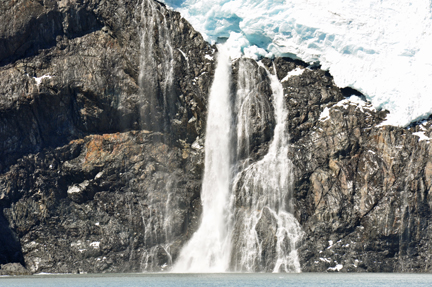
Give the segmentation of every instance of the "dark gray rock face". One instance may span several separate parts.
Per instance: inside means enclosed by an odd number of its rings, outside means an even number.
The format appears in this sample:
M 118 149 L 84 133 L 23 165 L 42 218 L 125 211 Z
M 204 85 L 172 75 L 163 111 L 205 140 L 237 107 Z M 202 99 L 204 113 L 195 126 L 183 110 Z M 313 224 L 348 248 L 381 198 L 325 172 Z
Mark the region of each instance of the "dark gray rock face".
M 19 262 L 32 272 L 118 272 L 151 270 L 158 271 L 170 265 L 184 242 L 196 228 L 200 212 L 199 194 L 203 164 L 203 142 L 207 95 L 214 68 L 212 57 L 214 51 L 191 26 L 176 13 L 154 1 L 24 1 L 2 2 L 0 21 L 8 25 L 0 28 L 0 84 L 1 88 L 0 103 L 0 187 L 1 225 L 0 264 Z M 142 80 L 149 64 L 156 76 L 152 82 L 153 90 Z M 151 55 L 154 61 L 150 63 L 141 57 L 147 41 L 152 45 Z M 143 27 L 150 21 L 157 23 L 149 35 L 142 35 Z M 169 82 L 166 78 L 166 65 L 171 67 Z
M 200 193 L 204 160 L 205 121 L 208 95 L 215 67 L 213 59 L 215 51 L 178 13 L 168 10 L 160 3 L 148 0 L 112 1 L 40 1 L 20 0 L 0 2 L 0 57 L 0 265 L 0 274 L 55 273 L 160 271 L 169 268 L 180 249 L 198 227 L 201 210 Z M 302 242 L 297 246 L 302 271 L 393 272 L 430 272 L 432 245 L 430 189 L 432 183 L 432 153 L 429 141 L 419 141 L 418 132 L 431 136 L 432 119 L 405 129 L 379 125 L 386 116 L 386 111 L 376 111 L 367 104 L 347 101 L 328 73 L 287 58 L 263 59 L 261 63 L 281 81 L 288 110 L 289 157 L 293 164 L 291 188 L 295 216 L 304 231 Z M 249 97 L 249 103 L 239 110 L 234 124 L 244 121 L 243 130 L 235 135 L 238 161 L 247 165 L 263 159 L 274 136 L 275 121 L 270 80 L 265 69 L 251 59 L 241 59 L 233 63 L 231 88 L 234 106 L 238 97 Z M 260 271 L 272 271 L 276 245 L 273 215 L 265 207 L 256 227 L 262 247 Z M 301 73 L 285 78 L 294 69 L 304 69 Z M 238 206 L 245 204 L 237 197 Z
M 0 66 L 0 84 L 2 88 L 0 100 L 1 120 L 0 140 L 1 144 L 0 153 L 2 160 L 0 169 L 4 169 L 24 154 L 38 152 L 47 147 L 56 147 L 67 143 L 73 139 L 96 133 L 106 133 L 136 129 L 156 130 L 166 132 L 168 140 L 175 143 L 180 139 L 191 145 L 198 136 L 202 136 L 206 101 L 214 63 L 205 55 L 211 55 L 213 51 L 179 14 L 168 10 L 156 3 L 150 8 L 138 1 L 127 1 L 121 5 L 115 1 L 69 2 L 63 7 L 61 2 L 53 1 L 54 5 L 30 1 L 10 2 L 11 7 L 1 9 L 0 21 L 15 23 L 15 29 L 4 29 L 0 36 L 0 42 L 9 43 L 1 55 L 7 55 L 9 50 L 14 51 L 13 63 Z M 163 24 L 170 33 L 163 35 L 152 33 L 153 42 L 162 37 L 170 39 L 172 54 L 168 57 L 156 57 L 163 52 L 155 48 L 151 52 L 156 61 L 152 67 L 154 71 L 165 72 L 162 61 L 172 66 L 171 98 L 167 99 L 166 91 L 162 91 L 161 87 L 168 86 L 165 79 L 157 77 L 154 84 L 162 100 L 156 101 L 146 85 L 140 85 L 140 73 L 148 63 L 140 59 L 143 36 L 141 32 L 147 15 L 152 8 L 152 17 L 170 19 Z M 44 25 L 44 20 L 62 27 L 51 48 L 42 50 L 29 47 L 23 54 L 8 47 L 24 40 L 32 44 L 31 35 L 35 25 Z M 85 13 L 94 14 L 97 19 L 89 29 L 87 24 L 81 23 L 82 27 L 74 24 L 74 17 L 90 19 Z M 46 47 L 45 43 L 35 41 L 33 46 Z M 49 27 L 39 33 L 54 33 L 53 29 Z M 68 33 L 70 29 L 79 29 L 80 33 Z M 161 109 L 169 112 L 160 115 Z M 37 55 L 26 58 L 28 53 Z M 44 37 L 35 37 L 41 42 Z M 152 114 L 149 105 L 156 111 Z M 153 120 L 149 121 L 149 114 Z
M 199 192 L 201 174 L 197 167 L 196 155 L 183 156 L 190 150 L 173 147 L 163 143 L 164 135 L 145 131 L 88 136 L 53 150 L 24 157 L 0 178 L 1 194 L 4 213 L 11 227 L 20 239 L 26 267 L 32 272 L 58 272 L 62 273 L 142 271 L 146 270 L 159 271 L 163 265 L 171 264 L 180 247 L 196 227 L 200 212 Z
M 250 156 L 254 161 L 266 154 L 265 144 L 272 140 L 275 124 L 275 120 L 273 106 L 271 102 L 272 94 L 270 81 L 264 68 L 260 67 L 253 59 L 242 58 L 233 63 L 233 85 L 232 89 L 235 100 L 234 108 L 237 112 L 235 126 L 237 126 L 236 141 L 237 156 L 238 160 L 249 159 Z
M 385 117 L 386 112 L 377 112 L 367 103 L 352 103 L 342 99 L 340 91 L 332 85 L 331 79 L 321 70 L 305 70 L 302 75 L 292 77 L 283 83 L 291 120 L 292 143 L 290 155 L 294 165 L 294 177 L 295 215 L 303 227 L 305 234 L 302 245 L 298 250 L 303 271 L 317 271 L 428 272 L 430 268 L 430 249 L 429 245 L 431 212 L 429 199 L 431 158 L 429 141 L 421 141 L 413 132 L 423 131 L 428 136 L 430 132 L 430 121 L 405 129 L 379 125 Z

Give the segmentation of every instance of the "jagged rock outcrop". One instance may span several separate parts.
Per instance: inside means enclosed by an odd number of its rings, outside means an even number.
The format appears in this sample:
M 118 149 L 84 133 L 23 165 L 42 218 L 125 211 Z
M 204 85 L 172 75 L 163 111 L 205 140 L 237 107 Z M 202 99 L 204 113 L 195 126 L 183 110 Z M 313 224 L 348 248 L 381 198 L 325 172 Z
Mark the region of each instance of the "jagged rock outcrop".
M 272 138 L 274 133 L 275 123 L 274 109 L 272 103 L 272 92 L 269 79 L 265 69 L 259 66 L 254 60 L 246 58 L 241 58 L 233 63 L 232 72 L 233 85 L 232 90 L 235 100 L 234 107 L 235 111 L 235 125 L 237 129 L 235 137 L 236 139 L 236 152 L 238 160 L 257 160 L 266 154 L 267 150 L 267 144 Z
M 163 144 L 164 134 L 144 131 L 133 131 L 121 133 L 87 136 L 55 149 L 23 157 L 4 174 L 0 178 L 3 210 L 11 228 L 20 239 L 26 267 L 32 272 L 80 273 L 85 272 L 117 272 L 151 270 L 160 270 L 161 266 L 170 264 L 182 244 L 196 227 L 200 212 L 199 198 L 201 170 L 193 151 Z M 170 255 L 166 250 L 168 241 Z
M 31 275 L 31 272 L 30 272 L 26 269 L 19 263 L 7 263 L 9 264 L 0 265 L 0 275 Z
M 294 165 L 294 178 L 295 214 L 302 226 L 305 234 L 299 253 L 303 271 L 317 271 L 428 272 L 431 258 L 429 243 L 431 210 L 429 195 L 431 158 L 429 141 L 423 140 L 412 132 L 425 133 L 429 136 L 430 120 L 407 129 L 379 125 L 386 116 L 387 111 L 376 111 L 369 103 L 344 101 L 340 90 L 334 87 L 330 76 L 319 70 L 306 70 L 300 75 L 291 77 L 283 83 L 290 114 L 291 148 L 289 156 Z
M 200 195 L 204 157 L 205 122 L 209 90 L 215 68 L 214 55 L 216 48 L 209 45 L 179 14 L 152 0 L 106 1 L 42 1 L 20 0 L 0 2 L 0 66 L 0 274 L 19 274 L 45 272 L 77 273 L 86 272 L 130 272 L 166 270 L 177 256 L 181 247 L 197 228 L 201 211 Z M 245 119 L 235 137 L 238 161 L 247 166 L 262 159 L 268 151 L 276 125 L 270 81 L 266 69 L 277 75 L 282 84 L 288 113 L 289 148 L 288 157 L 293 163 L 291 180 L 293 212 L 305 233 L 297 247 L 302 271 L 341 271 L 430 272 L 432 246 L 430 189 L 432 182 L 432 160 L 429 139 L 432 120 L 401 128 L 380 125 L 385 118 L 387 111 L 376 111 L 366 102 L 346 100 L 343 92 L 335 86 L 330 74 L 300 61 L 286 58 L 262 59 L 263 68 L 250 58 L 233 62 L 231 87 L 233 98 L 249 97 L 249 103 L 242 108 L 237 106 L 236 124 Z M 255 228 L 262 245 L 259 271 L 272 271 L 276 249 L 274 216 L 265 207 Z M 244 203 L 238 197 L 236 203 L 243 208 Z
M 202 136 L 204 127 L 206 99 L 214 65 L 211 56 L 214 51 L 178 13 L 170 11 L 155 2 L 151 8 L 138 1 L 130 1 L 120 4 L 115 1 L 46 1 L 24 1 L 11 2 L 0 10 L 0 21 L 9 25 L 3 26 L 0 35 L 2 62 L 0 74 L 1 95 L 0 99 L 1 121 L 0 140 L 1 170 L 5 169 L 18 158 L 28 153 L 38 152 L 47 147 L 56 147 L 67 143 L 71 140 L 90 134 L 142 129 L 163 131 L 174 144 L 180 139 L 191 145 L 198 136 Z M 147 72 L 143 67 L 150 65 L 153 69 L 152 74 L 162 69 L 163 61 L 168 61 L 172 68 L 172 81 L 169 87 L 172 92 L 168 109 L 163 101 L 151 102 L 152 108 L 159 111 L 164 109 L 169 110 L 169 114 L 154 114 L 153 123 L 146 120 L 151 99 L 149 87 L 140 83 L 140 73 Z M 164 17 L 170 19 L 163 24 L 170 33 L 162 36 L 170 40 L 172 53 L 168 59 L 155 56 L 162 53 L 156 46 L 151 52 L 156 60 L 150 64 L 141 59 L 141 40 L 149 40 L 141 35 L 143 23 L 150 16 L 155 22 Z M 154 85 L 159 95 L 167 96 L 161 87 L 167 87 L 166 79 L 156 77 Z M 156 42 L 160 37 L 155 26 L 150 41 Z M 46 33 L 46 38 L 34 33 L 33 29 Z M 14 48 L 23 41 L 26 45 Z
M 166 9 L 162 4 L 151 1 L 29 1 L 1 2 L 0 21 L 7 24 L 0 27 L 0 145 L 0 181 L 1 231 L 0 264 L 19 262 L 32 272 L 111 272 L 157 270 L 168 265 L 194 229 L 200 213 L 199 195 L 203 164 L 203 142 L 207 96 L 214 68 L 214 49 L 177 13 Z M 152 45 L 152 63 L 141 57 L 147 43 Z M 154 73 L 153 91 L 143 79 L 148 72 Z M 150 20 L 156 23 L 146 36 L 141 33 Z M 165 68 L 168 64 L 171 68 L 168 81 Z

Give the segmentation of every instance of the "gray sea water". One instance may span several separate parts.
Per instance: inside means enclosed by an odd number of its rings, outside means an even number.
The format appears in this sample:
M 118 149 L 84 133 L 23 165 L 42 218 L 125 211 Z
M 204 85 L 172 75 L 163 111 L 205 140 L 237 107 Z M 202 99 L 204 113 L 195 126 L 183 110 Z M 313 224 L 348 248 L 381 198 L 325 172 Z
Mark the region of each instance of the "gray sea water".
M 322 286 L 343 286 L 358 287 L 381 286 L 408 286 L 412 287 L 419 286 L 432 286 L 432 274 L 424 274 L 364 273 L 360 274 L 320 273 L 278 274 L 258 274 L 254 273 L 246 274 L 233 274 L 229 273 L 219 274 L 178 274 L 156 273 L 145 273 L 143 274 L 118 274 L 76 275 L 40 275 L 17 277 L 8 276 L 0 277 L 0 286 L 15 287 L 31 286 L 36 287 L 42 286 L 47 287 L 73 287 L 77 286 L 96 287 L 109 287 L 126 286 L 130 287 L 155 286 L 161 287 L 182 286 L 276 286 L 305 286 L 309 287 Z

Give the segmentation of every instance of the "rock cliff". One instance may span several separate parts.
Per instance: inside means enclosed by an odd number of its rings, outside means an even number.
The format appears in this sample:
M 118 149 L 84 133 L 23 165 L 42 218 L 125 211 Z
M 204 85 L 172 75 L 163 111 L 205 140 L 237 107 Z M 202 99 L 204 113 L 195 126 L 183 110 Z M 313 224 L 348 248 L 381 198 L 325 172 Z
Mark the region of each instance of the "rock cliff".
M 200 192 L 204 163 L 204 145 L 207 99 L 215 68 L 214 56 L 217 48 L 211 46 L 179 15 L 158 2 L 129 0 L 49 1 L 18 0 L 0 2 L 0 40 L 0 254 L 1 272 L 25 272 L 10 263 L 21 263 L 31 273 L 133 272 L 167 270 L 184 244 L 198 227 L 201 211 Z M 250 110 L 246 111 L 248 138 L 238 136 L 238 161 L 256 162 L 266 154 L 274 133 L 275 120 L 272 104 L 270 81 L 264 67 L 277 76 L 283 87 L 288 114 L 289 147 L 288 156 L 293 164 L 291 190 L 294 215 L 302 226 L 303 236 L 297 247 L 302 271 L 338 271 L 429 272 L 432 261 L 430 241 L 432 233 L 429 223 L 431 215 L 432 153 L 428 137 L 432 129 L 432 120 L 401 128 L 380 125 L 386 116 L 386 111 L 376 111 L 366 101 L 347 99 L 354 91 L 337 88 L 328 73 L 297 60 L 278 58 L 261 60 L 262 68 L 254 60 L 242 59 L 233 63 L 231 87 L 234 99 L 237 90 L 248 88 L 254 95 Z M 271 214 L 265 213 L 266 220 L 259 221 L 259 238 L 266 246 L 261 257 L 266 264 L 256 270 L 271 271 L 276 246 L 271 231 Z M 245 75 L 240 72 L 245 67 L 251 72 Z
M 157 270 L 171 263 L 179 248 L 195 228 L 200 212 L 199 195 L 203 164 L 202 143 L 208 88 L 215 67 L 211 57 L 214 51 L 191 26 L 176 13 L 155 2 L 148 1 L 30 1 L 2 1 L 0 21 L 9 25 L 2 26 L 0 36 L 0 87 L 1 196 L 1 232 L 0 263 L 20 262 L 32 272 L 111 272 Z M 152 47 L 152 62 L 140 57 L 148 42 Z M 170 65 L 172 81 L 166 79 L 165 65 Z M 152 68 L 153 82 L 144 81 L 148 72 Z M 158 23 L 150 29 L 143 29 L 152 21 Z M 163 49 L 169 44 L 169 56 Z

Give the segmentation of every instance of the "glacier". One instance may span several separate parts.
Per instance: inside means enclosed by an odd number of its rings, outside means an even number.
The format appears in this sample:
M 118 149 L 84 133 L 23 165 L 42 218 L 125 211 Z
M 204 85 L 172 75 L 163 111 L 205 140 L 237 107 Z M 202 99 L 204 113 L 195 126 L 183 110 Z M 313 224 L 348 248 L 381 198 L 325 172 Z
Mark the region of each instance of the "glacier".
M 363 93 L 376 109 L 386 109 L 390 111 L 384 124 L 400 126 L 406 126 L 413 122 L 428 117 L 432 112 L 432 58 L 429 53 L 432 48 L 432 0 L 401 1 L 393 0 L 260 0 L 163 0 L 166 5 L 180 12 L 209 43 L 228 42 L 232 59 L 244 56 L 256 59 L 262 57 L 287 56 L 300 59 L 311 64 L 318 64 L 333 75 L 336 84 L 340 87 L 351 87 Z

